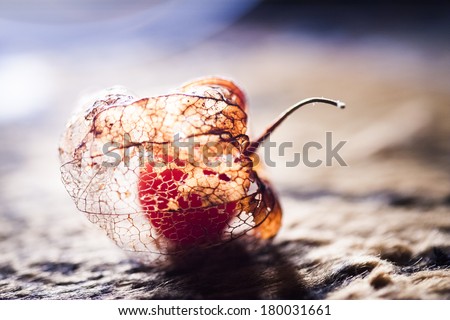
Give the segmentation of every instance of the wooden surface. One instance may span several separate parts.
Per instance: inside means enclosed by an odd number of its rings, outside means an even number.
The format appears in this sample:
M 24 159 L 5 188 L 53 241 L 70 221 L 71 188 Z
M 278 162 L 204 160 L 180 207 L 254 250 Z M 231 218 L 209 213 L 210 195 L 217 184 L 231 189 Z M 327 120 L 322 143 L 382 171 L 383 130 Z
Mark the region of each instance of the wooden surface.
M 435 299 L 450 298 L 450 71 L 450 50 L 435 42 L 400 34 L 371 34 L 366 37 L 325 37 L 303 33 L 280 23 L 271 27 L 243 20 L 214 37 L 182 52 L 168 54 L 163 58 L 154 52 L 161 49 L 143 41 L 137 50 L 123 50 L 123 44 L 103 47 L 90 44 L 78 50 L 40 53 L 40 58 L 54 68 L 56 80 L 50 106 L 40 113 L 0 126 L 2 149 L 0 156 L 0 299 L 133 299 L 200 298 L 207 299 L 272 298 L 288 299 L 343 298 L 416 298 Z M 272 154 L 277 166 L 266 171 L 279 192 L 284 210 L 283 227 L 273 243 L 251 250 L 237 242 L 228 247 L 207 252 L 200 261 L 182 264 L 165 269 L 141 265 L 119 249 L 77 212 L 60 181 L 57 153 L 58 139 L 81 91 L 122 84 L 142 96 L 162 93 L 192 78 L 210 74 L 230 76 L 246 89 L 249 100 L 252 132 L 257 136 L 271 120 L 288 106 L 305 97 L 324 96 L 346 101 L 348 108 L 342 111 L 319 105 L 298 112 L 274 134 L 272 141 L 293 141 L 294 147 L 284 157 Z M 341 154 L 348 166 L 308 168 L 302 164 L 292 169 L 283 165 L 308 141 L 324 142 L 326 130 L 333 132 L 333 141 L 347 140 Z

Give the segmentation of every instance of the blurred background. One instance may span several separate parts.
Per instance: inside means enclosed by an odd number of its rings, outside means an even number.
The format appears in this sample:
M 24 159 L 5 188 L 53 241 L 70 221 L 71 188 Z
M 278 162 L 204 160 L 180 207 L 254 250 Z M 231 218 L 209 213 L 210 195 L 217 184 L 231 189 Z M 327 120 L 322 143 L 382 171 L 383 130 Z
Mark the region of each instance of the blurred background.
M 0 6 L 0 226 L 1 265 L 28 269 L 38 261 L 96 258 L 99 251 L 85 252 L 93 245 L 113 248 L 108 242 L 83 229 L 82 219 L 61 183 L 57 147 L 68 118 L 82 96 L 113 85 L 124 85 L 141 97 L 162 94 L 193 78 L 214 75 L 232 78 L 244 89 L 248 97 L 251 134 L 258 135 L 284 109 L 301 99 L 312 96 L 321 96 L 345 101 L 348 109 L 338 110 L 326 106 L 308 107 L 294 114 L 273 135 L 272 142 L 292 141 L 295 146 L 282 157 L 274 151 L 271 158 L 280 164 L 267 170 L 288 209 L 291 202 L 331 197 L 355 201 L 374 200 L 394 204 L 424 204 L 444 206 L 447 216 L 450 196 L 450 10 L 443 0 L 411 5 L 406 3 L 367 5 L 327 1 L 191 0 L 127 0 L 58 0 L 1 0 Z M 339 153 L 349 166 L 309 168 L 303 165 L 287 169 L 284 164 L 310 140 L 325 144 L 325 131 L 333 131 L 333 141 L 348 141 Z M 284 214 L 294 220 L 296 215 L 287 209 Z M 323 158 L 323 153 L 317 152 L 313 157 Z

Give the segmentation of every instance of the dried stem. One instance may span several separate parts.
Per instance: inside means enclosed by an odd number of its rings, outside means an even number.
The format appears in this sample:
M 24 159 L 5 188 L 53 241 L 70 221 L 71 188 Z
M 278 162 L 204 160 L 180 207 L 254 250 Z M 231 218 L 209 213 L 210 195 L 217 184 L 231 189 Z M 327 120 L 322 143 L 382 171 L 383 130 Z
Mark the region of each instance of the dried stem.
M 254 141 L 250 143 L 244 154 L 248 156 L 256 152 L 257 149 L 283 121 L 291 114 L 300 108 L 306 105 L 316 103 L 322 103 L 332 105 L 341 109 L 345 109 L 345 105 L 342 101 L 328 99 L 326 98 L 313 97 L 309 98 L 303 100 L 292 106 L 282 113 L 274 123 L 268 127 L 265 131 L 259 138 Z

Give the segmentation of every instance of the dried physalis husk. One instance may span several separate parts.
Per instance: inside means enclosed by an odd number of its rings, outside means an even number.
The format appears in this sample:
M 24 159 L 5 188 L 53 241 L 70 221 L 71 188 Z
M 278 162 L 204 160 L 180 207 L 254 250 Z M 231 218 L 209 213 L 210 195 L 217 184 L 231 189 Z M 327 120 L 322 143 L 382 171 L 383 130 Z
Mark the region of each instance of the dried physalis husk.
M 162 257 L 186 253 L 190 250 L 215 246 L 243 236 L 260 239 L 272 239 L 277 233 L 281 224 L 282 211 L 276 195 L 269 182 L 260 177 L 260 166 L 256 166 L 255 160 L 257 148 L 288 115 L 306 103 L 321 102 L 343 107 L 342 103 L 322 98 L 312 98 L 296 104 L 279 117 L 258 139 L 251 141 L 247 135 L 247 108 L 244 94 L 232 81 L 217 78 L 206 78 L 188 83 L 170 94 L 139 99 L 122 87 L 116 87 L 103 91 L 70 119 L 60 145 L 61 170 L 63 183 L 79 210 L 85 213 L 90 221 L 105 231 L 109 237 L 125 250 L 142 253 L 146 261 L 156 261 Z

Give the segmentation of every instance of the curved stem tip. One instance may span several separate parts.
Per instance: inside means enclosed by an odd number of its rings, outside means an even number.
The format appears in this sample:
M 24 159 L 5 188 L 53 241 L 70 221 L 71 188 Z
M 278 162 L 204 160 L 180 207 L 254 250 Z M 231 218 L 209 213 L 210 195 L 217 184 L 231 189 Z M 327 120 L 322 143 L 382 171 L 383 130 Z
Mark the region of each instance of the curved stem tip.
M 297 103 L 289 108 L 284 112 L 269 126 L 259 138 L 252 142 L 250 144 L 244 153 L 247 157 L 252 154 L 255 153 L 258 148 L 270 135 L 287 117 L 300 108 L 308 104 L 321 103 L 332 105 L 340 109 L 345 109 L 345 103 L 337 100 L 333 100 L 325 98 L 315 97 L 311 97 L 313 98 L 308 98 L 301 101 Z

